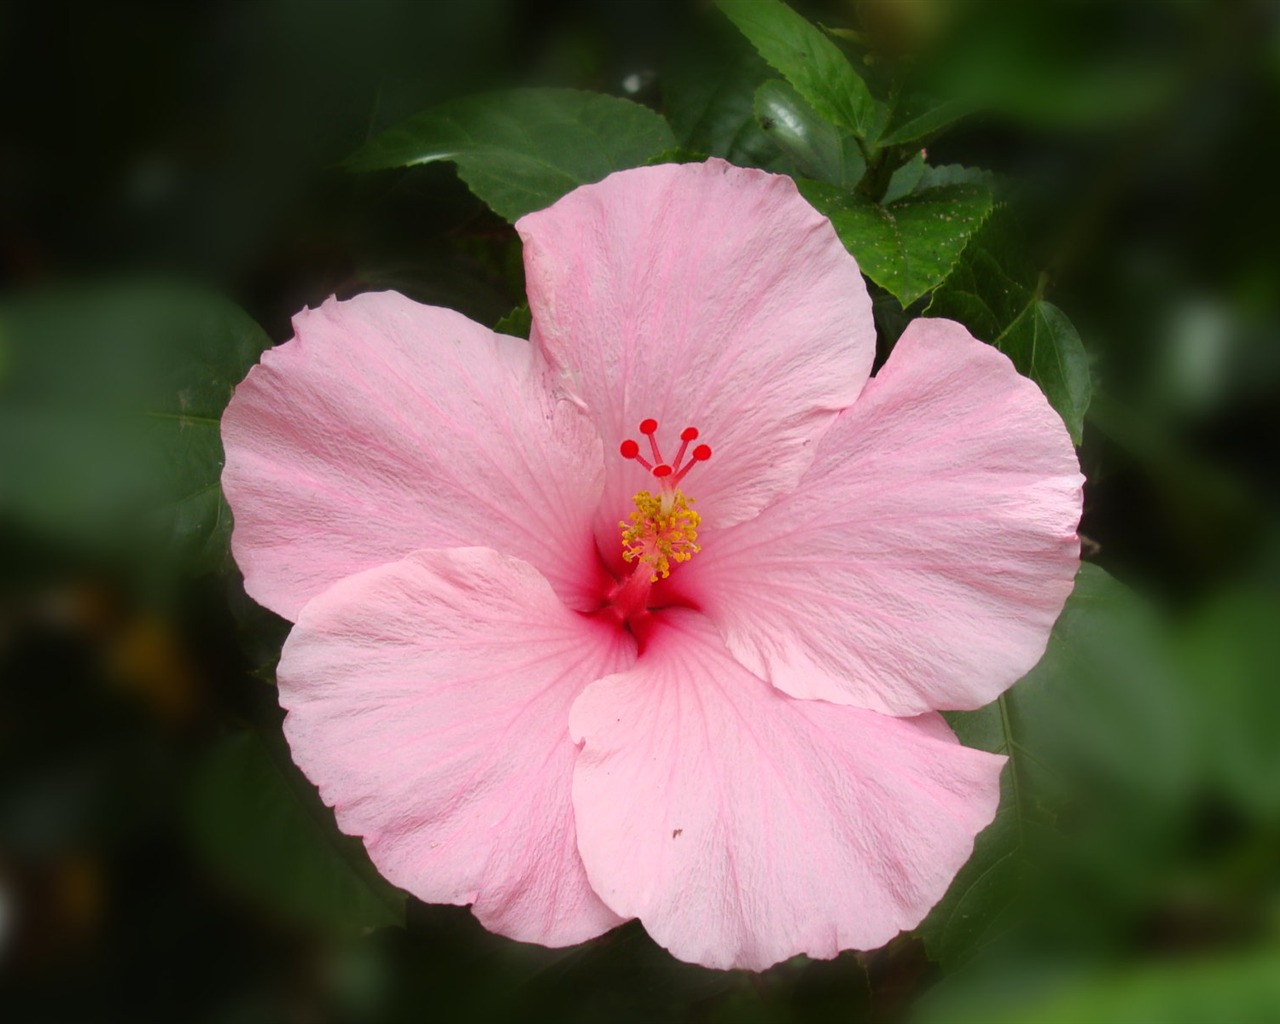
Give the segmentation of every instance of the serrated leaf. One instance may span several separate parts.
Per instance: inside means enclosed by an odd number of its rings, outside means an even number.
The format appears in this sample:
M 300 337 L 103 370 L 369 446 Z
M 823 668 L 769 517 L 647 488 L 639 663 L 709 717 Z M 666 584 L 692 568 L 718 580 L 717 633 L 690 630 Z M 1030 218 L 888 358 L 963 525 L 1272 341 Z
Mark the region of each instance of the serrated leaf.
M 677 145 L 667 123 L 654 111 L 625 99 L 597 93 L 563 89 L 519 89 L 462 98 L 436 106 L 377 136 L 344 162 L 349 170 L 360 172 L 445 161 L 455 162 L 460 176 L 477 196 L 508 221 L 547 206 L 576 187 L 601 180 L 614 171 L 643 165 L 652 157 Z
M 928 309 L 928 315 L 951 318 L 965 324 L 978 338 L 989 342 L 1009 356 L 1019 371 L 1036 382 L 1064 421 L 1075 444 L 1081 443 L 1084 419 L 1093 392 L 1087 353 L 1077 331 L 1062 311 L 1041 297 L 1038 290 L 1026 286 L 1004 268 L 1009 258 L 995 246 L 995 233 L 983 232 L 992 236 L 991 248 L 981 236 L 964 255 L 944 285 L 935 292 Z
M 873 142 L 879 128 L 884 110 L 873 98 L 865 83 L 836 45 L 819 29 L 779 0 L 717 0 L 719 7 L 747 38 L 767 62 L 778 71 L 819 114 L 835 125 Z
M 760 85 L 755 94 L 754 112 L 763 132 L 790 158 L 801 175 L 847 188 L 855 186 L 865 173 L 866 163 L 854 139 L 841 133 L 831 124 L 822 118 L 785 82 L 773 80 Z
M 823 183 L 804 181 L 797 183 L 806 199 L 831 220 L 844 246 L 855 256 L 863 273 L 907 306 L 943 282 L 953 269 L 969 240 L 992 209 L 991 193 L 977 185 L 954 185 L 918 190 L 884 205 Z
M 404 924 L 404 895 L 376 874 L 359 840 L 339 833 L 332 814 L 282 751 L 274 755 L 256 734 L 245 732 L 228 737 L 212 750 L 196 781 L 191 810 L 192 833 L 203 855 L 215 869 L 253 898 L 298 920 L 341 932 L 353 932 L 369 927 Z
M 494 327 L 495 332 L 525 339 L 529 338 L 532 324 L 530 308 L 527 303 L 516 307 L 498 321 Z
M 1090 890 L 1108 895 L 1107 913 L 1123 914 L 1130 900 L 1140 900 L 1147 877 L 1167 843 L 1165 810 L 1195 785 L 1189 753 L 1190 717 L 1170 664 L 1168 631 L 1139 598 L 1097 566 L 1083 565 L 1041 662 L 1000 699 L 980 710 L 947 715 L 962 743 L 1008 756 L 1002 783 L 1002 806 L 993 824 L 979 836 L 973 856 L 918 931 L 930 956 L 950 971 L 971 959 L 987 945 L 1030 920 L 1053 920 L 1057 926 L 1073 915 L 1085 915 L 1085 927 L 1105 929 L 1112 924 L 1101 912 L 1078 905 L 1065 885 L 1072 876 L 1087 877 Z M 1075 825 L 1070 844 L 1062 837 L 1063 817 L 1083 811 L 1093 831 Z M 1135 801 L 1145 806 L 1145 816 L 1132 816 Z M 1044 886 L 1044 876 L 1056 874 L 1056 888 Z
M 12 298 L 0 305 L 0 341 L 8 368 L 0 387 L 0 510 L 43 536 L 103 558 L 146 551 L 147 572 L 171 565 L 191 573 L 225 568 L 231 519 L 218 487 L 223 458 L 218 421 L 231 393 L 269 343 L 265 333 L 243 311 L 215 294 L 177 285 L 134 284 L 64 288 Z

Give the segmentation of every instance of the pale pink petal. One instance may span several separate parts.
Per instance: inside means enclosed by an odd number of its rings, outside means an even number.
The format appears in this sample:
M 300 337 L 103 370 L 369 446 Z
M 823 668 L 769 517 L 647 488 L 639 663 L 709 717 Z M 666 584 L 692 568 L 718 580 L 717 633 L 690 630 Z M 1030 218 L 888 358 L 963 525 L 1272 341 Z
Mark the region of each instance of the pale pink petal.
M 333 807 L 343 831 L 363 837 L 373 862 L 390 881 L 428 902 L 474 904 L 474 913 L 487 928 L 520 940 L 558 946 L 580 942 L 613 927 L 621 920 L 601 903 L 588 885 L 577 849 L 570 791 L 576 749 L 567 732 L 570 706 L 589 681 L 632 664 L 635 646 L 627 634 L 567 609 L 531 565 L 487 549 L 425 550 L 341 581 L 306 605 L 284 649 L 279 669 L 280 701 L 288 710 L 284 728 L 295 760 Z
M 792 700 L 746 670 L 729 654 L 713 625 L 696 612 L 681 609 L 661 613 L 634 669 L 591 684 L 572 709 L 571 730 L 585 744 L 574 774 L 574 803 L 579 824 L 579 846 L 592 886 L 621 917 L 638 916 L 651 936 L 679 958 L 712 967 L 761 969 L 798 953 L 829 959 L 843 949 L 873 949 L 917 924 L 942 895 L 971 852 L 975 836 L 995 816 L 1003 758 L 964 747 L 943 734 L 940 718 L 917 722 L 824 702 Z
M 602 550 L 618 548 L 616 521 L 630 510 L 630 496 L 654 483 L 642 468 L 617 456 L 619 442 L 632 437 L 648 447 L 636 428 L 646 418 L 657 419 L 663 456 L 673 460 L 682 428 L 694 426 L 714 452 L 711 461 L 696 468 L 684 487 L 707 522 L 723 526 L 745 520 L 796 483 L 812 459 L 814 443 L 837 412 L 855 399 L 868 379 L 875 345 L 870 299 L 855 262 L 842 246 L 830 224 L 800 197 L 791 179 L 712 160 L 704 164 L 666 165 L 623 171 L 572 192 L 549 208 L 523 217 L 516 226 L 523 238 L 527 284 L 537 341 L 590 411 L 604 440 L 608 477 L 601 519 Z
M 491 332 L 450 310 L 418 304 L 393 292 L 327 302 L 294 318 L 297 338 L 268 352 L 236 391 L 222 421 L 226 460 L 222 484 L 235 517 L 232 546 L 250 596 L 292 620 L 305 602 L 341 578 L 426 547 L 487 546 L 522 557 L 543 573 L 566 602 L 588 608 L 598 592 L 599 563 L 589 531 L 603 482 L 601 446 L 589 421 L 569 402 L 556 399 L 547 386 L 545 365 L 527 342 Z
M 1080 471 L 1064 425 L 1033 383 L 1019 375 L 1006 357 L 949 320 L 917 320 L 907 328 L 885 366 L 821 441 L 812 469 L 797 489 L 754 520 L 731 530 L 700 532 L 702 552 L 680 570 L 680 593 L 716 621 L 733 653 L 748 667 L 788 693 L 909 716 L 929 709 L 981 707 L 1036 665 L 1079 568 Z
M 679 569 L 679 590 L 718 624 L 730 648 L 745 665 L 792 696 L 820 698 L 905 716 L 933 709 L 978 707 L 992 700 L 1037 663 L 1073 582 L 1079 563 L 1078 524 L 1083 480 L 1065 426 L 1033 383 L 1017 374 L 1007 358 L 950 320 L 916 320 L 906 330 L 885 366 L 824 437 L 811 470 L 799 487 L 756 519 L 733 529 L 700 534 L 703 551 Z

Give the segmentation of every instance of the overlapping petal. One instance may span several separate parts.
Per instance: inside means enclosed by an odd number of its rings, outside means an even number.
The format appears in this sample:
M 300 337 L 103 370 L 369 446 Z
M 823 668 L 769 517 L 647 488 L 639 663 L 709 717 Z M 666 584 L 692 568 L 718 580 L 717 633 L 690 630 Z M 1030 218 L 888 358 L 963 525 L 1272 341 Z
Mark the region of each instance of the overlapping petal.
M 635 661 L 630 637 L 567 609 L 531 565 L 486 549 L 426 550 L 342 581 L 305 605 L 284 650 L 279 670 L 280 700 L 289 711 L 284 726 L 295 760 L 333 806 L 342 830 L 363 837 L 375 865 L 393 883 L 430 902 L 472 904 L 485 927 L 513 938 L 557 946 L 583 941 L 620 923 L 588 886 L 576 846 L 569 780 L 577 751 L 566 728 L 571 704 L 589 682 Z
M 222 484 L 236 519 L 232 547 L 253 598 L 291 619 L 307 600 L 347 575 L 403 557 L 418 548 L 482 545 L 519 555 L 543 573 L 563 599 L 575 606 L 589 607 L 598 592 L 598 561 L 589 532 L 603 482 L 601 446 L 590 423 L 571 403 L 558 399 L 547 386 L 545 366 L 528 343 L 491 332 L 450 310 L 421 305 L 392 292 L 324 303 L 295 317 L 296 339 L 265 353 L 261 362 L 237 389 L 222 421 L 226 463 Z
M 730 530 L 704 532 L 702 553 L 681 570 L 680 587 L 720 628 L 730 649 L 744 664 L 792 696 L 820 698 L 905 716 L 933 709 L 981 707 L 1036 664 L 1069 591 L 1079 564 L 1078 524 L 1083 479 L 1067 431 L 1034 383 L 1018 375 L 1006 357 L 949 320 L 913 321 L 879 374 L 824 436 L 811 470 L 799 486 L 755 519 Z
M 727 525 L 748 519 L 777 495 L 793 487 L 812 460 L 814 443 L 838 411 L 854 400 L 868 379 L 875 345 L 870 300 L 854 260 L 843 248 L 830 224 L 800 197 L 790 179 L 713 160 L 703 164 L 654 166 L 616 173 L 599 183 L 577 189 L 546 210 L 529 214 L 515 225 L 524 239 L 526 274 L 536 340 L 595 419 L 606 447 L 608 478 L 600 523 L 602 551 L 617 547 L 616 520 L 629 509 L 631 495 L 652 483 L 642 469 L 613 455 L 645 417 L 657 419 L 668 460 L 684 426 L 696 426 L 715 455 L 695 471 L 698 507 L 706 522 Z
M 923 918 L 971 852 L 974 837 L 994 816 L 999 796 L 998 775 L 1005 759 L 956 744 L 937 715 L 924 722 L 886 717 L 870 711 L 788 698 L 743 668 L 728 652 L 713 625 L 695 611 L 662 612 L 635 668 L 592 684 L 572 708 L 571 730 L 585 744 L 573 777 L 580 849 L 593 887 L 617 914 L 639 917 L 650 934 L 678 957 L 713 967 L 761 969 L 798 953 L 829 959 L 844 948 L 875 948 Z

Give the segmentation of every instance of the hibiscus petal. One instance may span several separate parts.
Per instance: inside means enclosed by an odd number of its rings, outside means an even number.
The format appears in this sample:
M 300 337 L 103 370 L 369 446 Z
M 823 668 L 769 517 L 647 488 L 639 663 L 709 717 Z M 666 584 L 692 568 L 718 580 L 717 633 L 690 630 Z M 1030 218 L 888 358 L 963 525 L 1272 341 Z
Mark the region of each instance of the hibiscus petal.
M 519 939 L 558 947 L 583 941 L 620 923 L 589 888 L 577 850 L 570 792 L 576 750 L 566 728 L 571 704 L 589 682 L 634 662 L 634 644 L 626 634 L 566 608 L 532 566 L 488 549 L 425 550 L 341 581 L 306 605 L 285 647 L 279 669 L 280 701 L 288 710 L 284 728 L 295 760 L 333 807 L 343 831 L 363 837 L 373 862 L 390 881 L 428 902 L 474 904 L 474 913 L 488 929 Z
M 800 197 L 791 179 L 712 160 L 704 164 L 657 166 L 618 172 L 518 221 L 536 340 L 595 419 L 605 445 L 608 474 L 600 526 L 603 550 L 618 548 L 617 520 L 630 510 L 630 497 L 653 482 L 644 469 L 615 455 L 624 438 L 638 439 L 637 426 L 645 418 L 657 419 L 664 458 L 673 459 L 682 429 L 694 425 L 714 457 L 694 470 L 684 491 L 695 498 L 705 522 L 723 526 L 746 520 L 797 482 L 812 460 L 814 443 L 838 411 L 854 401 L 869 377 L 875 342 L 870 300 L 855 261 L 842 246 L 830 224 Z
M 295 317 L 296 339 L 269 351 L 235 392 L 221 426 L 227 461 L 222 483 L 235 517 L 232 547 L 251 596 L 291 620 L 309 599 L 347 575 L 393 560 L 420 548 L 482 545 L 520 556 L 541 571 L 565 602 L 587 609 L 599 591 L 591 524 L 603 483 L 601 445 L 589 421 L 569 401 L 556 401 L 546 385 L 547 369 L 528 342 L 495 334 L 448 309 L 420 305 L 393 292 L 324 303 Z
M 810 472 L 797 489 L 755 520 L 730 530 L 702 534 L 703 551 L 680 570 L 680 587 L 717 625 L 742 663 L 793 696 L 826 699 L 904 716 L 941 708 L 974 708 L 989 702 L 1030 669 L 1044 652 L 1050 631 L 1071 589 L 1079 563 L 1078 525 L 1083 479 L 1066 429 L 1033 383 L 1017 374 L 1008 358 L 949 320 L 925 319 L 910 324 L 883 369 L 824 437 Z
M 661 613 L 634 669 L 591 684 L 575 704 L 570 718 L 573 736 L 585 743 L 574 773 L 574 798 L 582 857 L 594 889 L 619 915 L 639 917 L 650 934 L 677 957 L 712 967 L 761 969 L 798 953 L 829 959 L 845 948 L 876 948 L 924 918 L 971 852 L 975 835 L 995 817 L 1003 758 L 957 744 L 937 715 L 926 724 L 849 707 L 788 698 L 743 668 L 728 652 L 713 625 L 697 612 L 682 609 Z

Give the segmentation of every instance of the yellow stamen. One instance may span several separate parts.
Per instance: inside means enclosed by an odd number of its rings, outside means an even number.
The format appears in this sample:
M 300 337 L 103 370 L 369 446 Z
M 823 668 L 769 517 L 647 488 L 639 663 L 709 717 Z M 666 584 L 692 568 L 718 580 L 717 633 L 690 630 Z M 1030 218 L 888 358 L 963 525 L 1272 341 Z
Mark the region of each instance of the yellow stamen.
M 629 521 L 621 521 L 624 561 L 631 562 L 638 560 L 652 567 L 651 583 L 670 575 L 672 562 L 686 562 L 701 549 L 696 542 L 700 516 L 689 507 L 693 503 L 678 490 L 657 495 L 642 490 L 634 496 L 635 511 L 631 513 Z

